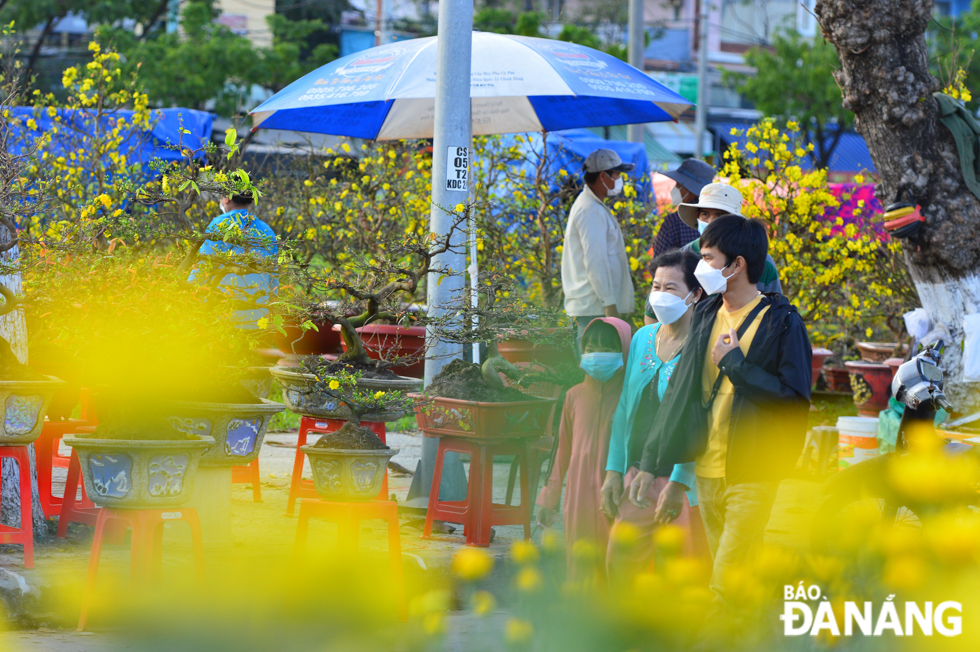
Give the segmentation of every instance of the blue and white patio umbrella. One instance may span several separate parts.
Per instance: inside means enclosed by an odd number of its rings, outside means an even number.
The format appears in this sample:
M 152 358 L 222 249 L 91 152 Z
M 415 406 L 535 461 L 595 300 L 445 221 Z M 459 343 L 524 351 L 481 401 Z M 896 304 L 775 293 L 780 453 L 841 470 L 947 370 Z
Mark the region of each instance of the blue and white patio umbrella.
M 587 47 L 555 40 L 473 31 L 471 85 L 472 134 L 476 135 L 561 130 L 566 128 L 631 124 L 674 120 L 692 103 L 619 59 Z M 328 134 L 381 140 L 433 137 L 434 98 L 436 92 L 437 36 L 383 45 L 336 60 L 297 80 L 252 111 L 256 127 Z

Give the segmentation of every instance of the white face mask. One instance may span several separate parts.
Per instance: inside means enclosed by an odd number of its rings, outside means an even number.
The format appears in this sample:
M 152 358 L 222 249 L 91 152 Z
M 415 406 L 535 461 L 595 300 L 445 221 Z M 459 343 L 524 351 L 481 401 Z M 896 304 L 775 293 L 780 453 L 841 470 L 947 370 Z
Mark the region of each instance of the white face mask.
M 670 198 L 672 205 L 676 206 L 683 203 L 683 197 L 679 187 L 675 185 L 670 192 Z
M 651 291 L 649 298 L 649 302 L 659 322 L 668 325 L 674 323 L 686 313 L 690 306 L 686 302 L 687 298 L 691 296 L 693 289 L 683 299 L 669 292 L 657 291 Z
M 709 223 L 700 219 L 697 220 L 699 234 L 703 234 L 705 230 Z
M 694 273 L 697 279 L 704 290 L 708 295 L 723 294 L 727 289 L 727 280 L 735 275 L 733 274 L 727 277 L 724 276 L 723 271 L 728 265 L 721 269 L 714 268 L 702 259 L 698 264 Z
M 607 189 L 607 196 L 613 197 L 618 195 L 622 192 L 624 183 L 621 175 L 615 180 L 614 185 L 611 189 Z

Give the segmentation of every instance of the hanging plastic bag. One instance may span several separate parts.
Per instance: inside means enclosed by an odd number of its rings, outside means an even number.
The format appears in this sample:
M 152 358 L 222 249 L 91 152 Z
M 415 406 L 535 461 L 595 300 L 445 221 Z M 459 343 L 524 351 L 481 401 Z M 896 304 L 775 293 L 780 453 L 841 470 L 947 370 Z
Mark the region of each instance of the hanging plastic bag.
M 974 313 L 965 316 L 964 321 L 964 327 L 965 335 L 963 355 L 964 379 L 968 381 L 980 381 L 980 313 Z
M 917 340 L 921 341 L 929 331 L 931 326 L 929 316 L 925 309 L 920 307 L 906 313 L 903 316 L 907 331 Z

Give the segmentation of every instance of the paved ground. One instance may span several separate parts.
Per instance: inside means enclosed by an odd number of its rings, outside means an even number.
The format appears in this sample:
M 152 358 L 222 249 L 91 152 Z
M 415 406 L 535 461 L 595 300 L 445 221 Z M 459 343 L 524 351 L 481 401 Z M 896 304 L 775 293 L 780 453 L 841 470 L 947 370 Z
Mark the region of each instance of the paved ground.
M 233 547 L 231 552 L 207 553 L 207 563 L 218 565 L 232 563 L 265 566 L 291 558 L 297 520 L 284 516 L 297 434 L 277 433 L 268 435 L 260 457 L 263 502 L 253 503 L 250 485 L 233 486 L 232 529 Z M 21 652 L 47 651 L 78 652 L 145 650 L 145 646 L 132 643 L 114 633 L 77 634 L 72 630 L 77 607 L 61 604 L 49 613 L 39 614 L 34 623 L 39 629 L 0 634 L 0 651 Z M 36 569 L 24 571 L 19 547 L 0 545 L 0 565 L 21 574 L 32 583 L 44 583 L 52 593 L 59 586 L 72 586 L 76 592 L 85 574 L 91 542 L 91 527 L 73 525 L 66 540 L 52 538 L 36 547 Z M 401 521 L 403 559 L 410 586 L 428 584 L 430 579 L 447 575 L 451 555 L 465 543 L 460 527 L 453 533 L 434 534 L 430 541 L 421 540 L 421 516 L 403 512 Z M 767 541 L 806 552 L 811 516 L 820 499 L 817 484 L 800 480 L 783 482 L 767 532 Z M 414 471 L 420 452 L 422 437 L 411 433 L 390 433 L 389 444 L 401 450 L 393 460 Z M 310 546 L 329 553 L 336 537 L 333 525 L 312 521 L 310 529 Z M 519 526 L 499 527 L 489 551 L 500 558 L 506 555 L 512 542 L 523 535 Z M 445 640 L 444 650 L 464 650 L 461 630 L 488 626 L 455 614 L 454 634 Z M 378 526 L 366 525 L 362 535 L 362 547 L 381 556 L 386 548 L 385 532 Z M 103 554 L 103 566 L 126 567 L 129 547 L 111 546 Z M 502 503 L 510 464 L 502 460 L 495 465 L 494 497 Z M 389 474 L 390 490 L 401 503 L 405 500 L 412 476 Z M 166 549 L 164 555 L 177 568 L 186 554 L 178 550 Z M 304 648 L 283 646 L 282 650 Z M 55 481 L 64 482 L 63 473 Z

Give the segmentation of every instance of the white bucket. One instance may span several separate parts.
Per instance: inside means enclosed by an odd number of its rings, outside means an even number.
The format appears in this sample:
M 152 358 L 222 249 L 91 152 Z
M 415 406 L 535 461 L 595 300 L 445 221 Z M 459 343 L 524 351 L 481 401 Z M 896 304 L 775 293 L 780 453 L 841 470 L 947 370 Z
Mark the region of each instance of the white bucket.
M 877 438 L 878 418 L 866 417 L 839 417 L 836 425 L 839 433 L 838 456 L 838 466 L 842 469 L 852 465 L 877 456 L 879 452 Z

